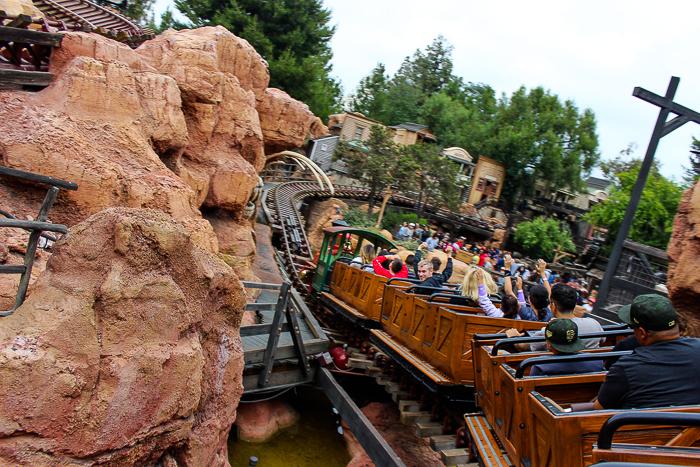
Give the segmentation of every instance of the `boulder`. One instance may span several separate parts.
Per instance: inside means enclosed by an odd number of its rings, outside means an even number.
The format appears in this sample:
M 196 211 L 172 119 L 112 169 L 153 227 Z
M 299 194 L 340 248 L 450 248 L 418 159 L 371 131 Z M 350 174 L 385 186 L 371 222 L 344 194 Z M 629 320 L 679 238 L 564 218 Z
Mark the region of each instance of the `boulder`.
M 44 14 L 35 6 L 31 0 L 0 0 L 0 11 L 4 11 L 9 16 L 26 15 L 32 17 L 32 19 L 36 20 L 44 17 Z
M 298 421 L 299 415 L 296 410 L 283 400 L 279 398 L 275 398 L 268 401 L 240 404 L 238 407 L 235 427 L 236 427 L 238 438 L 245 441 L 260 443 L 264 443 L 273 437 L 282 429 L 289 427 Z
M 307 237 L 312 250 L 317 251 L 321 248 L 324 236 L 323 229 L 332 226 L 332 222 L 336 220 L 343 220 L 342 212 L 348 210 L 348 205 L 341 199 L 331 198 L 322 202 L 315 204 L 310 211 L 307 223 L 308 226 Z
M 679 314 L 679 319 L 683 334 L 694 337 L 700 337 L 700 313 L 697 304 L 700 299 L 700 275 L 697 267 L 700 262 L 700 184 L 696 182 L 694 186 L 684 192 L 679 205 L 678 212 L 674 220 L 674 226 L 672 236 L 668 246 L 667 252 L 669 260 L 668 277 L 668 285 L 669 296 Z
M 264 139 L 265 154 L 269 155 L 301 147 L 306 138 L 318 138 L 330 134 L 320 119 L 311 112 L 306 104 L 292 98 L 285 92 L 275 88 L 268 88 L 257 106 Z
M 72 228 L 69 236 L 54 244 L 54 253 L 24 304 L 12 315 L 3 319 L 0 335 L 0 464 L 36 466 L 73 465 L 89 466 L 104 465 L 137 466 L 172 465 L 175 458 L 178 466 L 227 466 L 227 438 L 242 391 L 241 374 L 244 364 L 239 332 L 240 320 L 245 301 L 242 286 L 231 269 L 221 260 L 194 244 L 189 233 L 171 217 L 161 212 L 143 209 L 112 208 L 97 214 Z

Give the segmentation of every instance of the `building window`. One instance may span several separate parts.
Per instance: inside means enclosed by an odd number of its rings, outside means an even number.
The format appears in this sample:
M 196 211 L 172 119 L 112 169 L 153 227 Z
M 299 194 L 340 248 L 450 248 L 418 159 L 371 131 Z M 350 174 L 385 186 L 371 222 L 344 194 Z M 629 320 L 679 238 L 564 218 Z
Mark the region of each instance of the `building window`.
M 321 143 L 321 150 L 323 151 L 327 151 L 328 147 L 327 144 L 323 143 L 322 145 Z
M 476 190 L 481 191 L 483 191 L 485 186 L 486 180 L 485 178 L 480 178 L 478 184 L 476 188 Z
M 359 140 L 361 140 L 364 129 L 364 128 L 361 127 L 357 127 L 356 130 L 354 139 Z

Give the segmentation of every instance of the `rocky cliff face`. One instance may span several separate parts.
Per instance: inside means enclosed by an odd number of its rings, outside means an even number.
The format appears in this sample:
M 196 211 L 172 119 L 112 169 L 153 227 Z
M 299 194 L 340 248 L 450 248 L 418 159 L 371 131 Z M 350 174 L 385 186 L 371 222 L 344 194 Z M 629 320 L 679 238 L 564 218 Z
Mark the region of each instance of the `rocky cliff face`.
M 0 92 L 0 164 L 71 181 L 81 186 L 77 192 L 61 193 L 50 218 L 69 227 L 102 210 L 114 206 L 149 208 L 164 211 L 186 226 L 199 246 L 218 254 L 218 237 L 202 214 L 223 212 L 230 221 L 227 231 L 239 229 L 238 238 L 250 237 L 251 225 L 241 221 L 242 212 L 258 180 L 258 174 L 265 165 L 265 154 L 299 147 L 307 136 L 324 134 L 323 126 L 304 104 L 275 89 L 268 89 L 269 75 L 266 63 L 248 43 L 220 27 L 208 27 L 195 30 L 169 31 L 135 50 L 96 34 L 66 33 L 61 49 L 54 50 L 49 69 L 56 75 L 51 86 L 40 93 Z M 32 185 L 3 179 L 0 188 L 3 209 L 20 218 L 35 215 L 44 191 Z M 233 266 L 246 277 L 253 276 L 248 265 L 251 251 L 243 249 L 240 259 L 227 252 Z
M 700 299 L 700 274 L 698 274 L 698 266 L 700 262 L 700 183 L 696 183 L 693 187 L 689 189 L 683 194 L 674 223 L 673 233 L 667 251 L 669 259 L 669 278 L 668 283 L 669 295 L 679 313 L 679 317 L 684 334 L 695 337 L 700 337 L 700 313 L 697 304 Z

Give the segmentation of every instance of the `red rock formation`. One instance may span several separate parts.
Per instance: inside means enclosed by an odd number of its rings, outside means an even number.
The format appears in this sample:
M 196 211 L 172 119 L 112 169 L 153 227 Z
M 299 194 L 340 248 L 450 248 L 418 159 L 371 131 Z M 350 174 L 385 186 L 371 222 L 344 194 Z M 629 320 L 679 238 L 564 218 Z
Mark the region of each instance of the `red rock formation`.
M 3 318 L 0 334 L 0 464 L 43 466 L 63 464 L 141 466 L 158 464 L 167 450 L 180 466 L 227 466 L 226 440 L 242 390 L 241 377 L 243 358 L 238 329 L 245 296 L 235 274 L 222 261 L 195 245 L 187 231 L 169 216 L 154 210 L 108 209 L 71 228 L 71 235 L 54 245 L 55 252 L 26 302 L 12 316 Z
M 269 151 L 298 147 L 307 135 L 321 135 L 320 121 L 309 112 L 306 105 L 277 90 L 267 90 L 269 76 L 266 63 L 248 43 L 219 26 L 191 30 L 167 32 L 135 49 L 96 34 L 66 33 L 61 47 L 53 52 L 49 68 L 55 75 L 52 85 L 40 93 L 0 92 L 0 161 L 2 165 L 76 182 L 80 188 L 77 192 L 61 192 L 49 219 L 71 226 L 104 209 L 115 206 L 152 208 L 166 212 L 186 227 L 200 246 L 216 253 L 219 247 L 217 237 L 199 210 L 225 210 L 232 225 L 219 231 L 239 230 L 237 243 L 250 245 L 252 227 L 239 221 L 265 162 L 265 143 L 270 145 Z M 0 195 L 4 209 L 21 218 L 35 214 L 45 191 L 31 184 L 0 179 Z M 225 252 L 227 259 L 243 277 L 252 278 L 249 263 L 255 246 L 240 249 L 242 257 Z
M 300 147 L 308 135 L 311 139 L 329 135 L 327 128 L 318 117 L 315 117 L 305 104 L 301 105 L 282 90 L 268 87 L 262 100 L 257 107 L 260 117 L 265 143 L 265 151 L 266 155 L 274 154 L 285 150 L 289 150 Z
M 689 336 L 700 337 L 700 313 L 697 304 L 700 299 L 700 274 L 698 274 L 698 266 L 700 259 L 700 183 L 696 183 L 693 187 L 685 191 L 680 202 L 678 212 L 674 220 L 673 233 L 667 251 L 670 262 L 668 271 L 669 275 L 668 285 L 669 295 L 678 313 L 683 333 Z
M 317 202 L 312 205 L 307 220 L 308 229 L 307 236 L 312 251 L 316 252 L 321 248 L 324 236 L 323 229 L 332 226 L 332 222 L 343 218 L 342 212 L 348 210 L 348 205 L 344 201 L 335 198 L 331 198 L 322 202 Z
M 277 398 L 268 401 L 242 404 L 238 407 L 236 422 L 235 426 L 237 431 L 238 438 L 242 440 L 247 441 L 262 443 L 267 441 L 275 435 L 278 431 L 294 424 L 299 418 L 299 413 L 282 399 Z
M 370 403 L 361 410 L 407 467 L 441 467 L 445 464 L 441 462 L 439 454 L 431 449 L 427 440 L 417 437 L 412 427 L 402 424 L 400 420 L 400 414 L 395 403 Z M 353 458 L 347 467 L 374 467 L 374 464 L 351 432 L 345 428 L 344 436 L 350 454 Z

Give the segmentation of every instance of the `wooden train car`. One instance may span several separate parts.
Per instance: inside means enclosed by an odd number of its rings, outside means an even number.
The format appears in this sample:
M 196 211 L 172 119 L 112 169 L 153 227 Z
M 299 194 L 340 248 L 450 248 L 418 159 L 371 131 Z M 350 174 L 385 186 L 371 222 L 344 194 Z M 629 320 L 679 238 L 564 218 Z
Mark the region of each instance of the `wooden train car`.
M 410 291 L 415 281 L 387 278 L 352 267 L 341 258 L 353 258 L 366 237 L 360 238 L 355 229 L 334 228 L 325 230 L 327 236 L 322 248 L 323 266 L 314 278 L 314 285 L 323 303 L 360 327 L 371 330 L 370 340 L 431 392 L 447 401 L 471 402 L 473 408 L 464 417 L 472 452 L 481 466 L 520 467 L 585 467 L 600 462 L 641 462 L 668 465 L 700 465 L 700 406 L 670 407 L 659 409 L 575 411 L 576 404 L 588 402 L 596 396 L 606 372 L 579 375 L 529 376 L 529 367 L 540 359 L 563 358 L 546 352 L 514 352 L 513 343 L 532 342 L 542 338 L 505 339 L 504 331 L 512 327 L 522 331 L 540 329 L 544 323 L 488 317 L 473 303 L 450 303 L 455 290 L 447 290 L 428 296 L 415 294 Z M 624 326 L 613 326 L 600 333 L 580 336 L 607 338 L 600 348 L 582 351 L 576 358 L 602 359 L 619 354 L 611 354 L 612 345 L 633 332 Z M 383 247 L 390 248 L 390 242 L 384 238 Z

